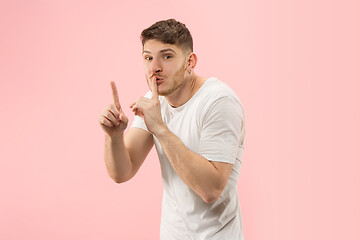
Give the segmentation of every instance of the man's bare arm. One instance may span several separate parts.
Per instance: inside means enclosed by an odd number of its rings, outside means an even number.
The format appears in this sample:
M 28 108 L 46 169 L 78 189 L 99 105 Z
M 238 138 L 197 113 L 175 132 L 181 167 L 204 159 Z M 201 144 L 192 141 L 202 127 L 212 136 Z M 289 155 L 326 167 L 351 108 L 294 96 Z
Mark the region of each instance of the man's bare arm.
M 128 119 L 121 108 L 118 94 L 116 86 L 114 82 L 111 82 L 111 85 L 113 94 L 114 104 L 110 104 L 103 112 L 100 116 L 99 119 L 100 124 L 105 133 L 105 148 L 104 155 L 105 162 L 109 175 L 115 182 L 119 183 L 127 181 L 134 176 L 142 164 L 153 145 L 153 139 L 151 134 L 144 130 L 136 128 L 130 129 L 124 137 L 124 132 L 128 123 Z
M 124 134 L 123 134 L 116 138 L 111 138 L 106 135 L 105 144 L 105 154 L 104 158 L 109 175 L 115 182 L 120 183 L 125 182 L 131 179 L 137 172 L 143 163 L 146 157 L 151 149 L 153 145 L 153 138 L 151 134 L 144 130 L 137 128 L 131 128 L 124 137 Z
M 209 161 L 200 155 L 193 152 L 184 145 L 179 138 L 166 128 L 155 134 L 171 164 L 177 173 L 187 185 L 191 188 L 207 203 L 211 203 L 217 200 L 222 193 L 226 185 L 232 170 L 233 164 L 218 162 L 213 162 Z

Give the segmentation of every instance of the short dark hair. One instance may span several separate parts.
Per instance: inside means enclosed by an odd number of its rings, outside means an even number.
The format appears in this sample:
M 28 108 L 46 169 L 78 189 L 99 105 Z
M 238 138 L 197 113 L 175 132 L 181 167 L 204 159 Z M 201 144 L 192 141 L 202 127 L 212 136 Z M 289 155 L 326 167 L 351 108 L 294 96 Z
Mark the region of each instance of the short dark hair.
M 191 34 L 186 25 L 173 19 L 159 21 L 155 23 L 149 27 L 143 30 L 140 37 L 143 47 L 147 40 L 152 40 L 150 39 L 158 40 L 164 43 L 169 44 L 173 44 L 177 45 L 185 50 L 189 48 L 193 52 L 193 42 Z

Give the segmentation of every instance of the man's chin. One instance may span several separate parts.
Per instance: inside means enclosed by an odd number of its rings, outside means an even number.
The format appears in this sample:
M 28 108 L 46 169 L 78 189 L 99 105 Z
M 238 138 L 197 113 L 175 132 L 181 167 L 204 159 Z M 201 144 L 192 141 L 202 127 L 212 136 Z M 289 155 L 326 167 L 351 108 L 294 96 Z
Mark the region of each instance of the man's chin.
M 166 96 L 170 94 L 169 91 L 169 89 L 163 89 L 162 83 L 161 85 L 160 83 L 157 87 L 159 97 L 160 96 Z
M 166 96 L 170 95 L 173 91 L 165 90 L 159 90 L 158 88 L 158 95 L 161 96 Z
M 158 91 L 158 95 L 161 96 L 165 96 L 169 95 L 169 93 L 165 91 Z

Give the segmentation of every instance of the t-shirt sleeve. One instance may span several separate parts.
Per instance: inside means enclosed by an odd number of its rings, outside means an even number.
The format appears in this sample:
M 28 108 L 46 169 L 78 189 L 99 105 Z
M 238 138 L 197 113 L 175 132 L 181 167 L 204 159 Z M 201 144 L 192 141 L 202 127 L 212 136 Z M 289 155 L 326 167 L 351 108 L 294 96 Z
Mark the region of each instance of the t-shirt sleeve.
M 234 164 L 236 159 L 241 157 L 243 149 L 245 134 L 245 126 L 243 109 L 239 100 L 232 96 L 225 96 L 216 100 L 209 109 L 205 115 L 201 130 L 199 150 L 200 155 L 210 161 L 224 162 Z
M 144 121 L 141 117 L 137 116 L 134 116 L 134 120 L 131 126 L 131 128 L 134 127 L 142 129 L 150 133 L 148 130 Z
M 139 116 L 135 115 L 134 118 L 133 122 L 131 126 L 132 127 L 134 127 L 142 129 L 150 133 L 148 130 L 144 120 Z M 151 95 L 151 91 L 150 91 L 143 97 L 151 98 L 152 94 Z

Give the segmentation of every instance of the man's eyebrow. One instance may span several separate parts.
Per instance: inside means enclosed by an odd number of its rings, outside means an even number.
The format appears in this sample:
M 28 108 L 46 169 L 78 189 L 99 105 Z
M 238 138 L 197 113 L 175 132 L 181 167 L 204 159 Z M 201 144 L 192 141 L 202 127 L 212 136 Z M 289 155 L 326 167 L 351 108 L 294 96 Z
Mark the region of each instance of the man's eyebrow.
M 164 49 L 160 50 L 160 53 L 170 51 L 176 54 L 176 53 L 173 49 L 169 48 L 166 48 L 168 49 Z M 143 50 L 142 54 L 147 53 L 152 53 L 150 51 L 144 50 Z
M 173 49 L 170 48 L 164 49 L 159 52 L 165 52 L 170 51 L 176 54 L 176 53 Z

